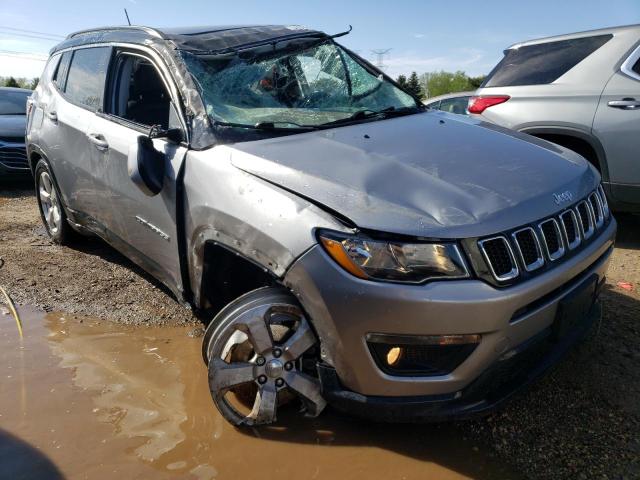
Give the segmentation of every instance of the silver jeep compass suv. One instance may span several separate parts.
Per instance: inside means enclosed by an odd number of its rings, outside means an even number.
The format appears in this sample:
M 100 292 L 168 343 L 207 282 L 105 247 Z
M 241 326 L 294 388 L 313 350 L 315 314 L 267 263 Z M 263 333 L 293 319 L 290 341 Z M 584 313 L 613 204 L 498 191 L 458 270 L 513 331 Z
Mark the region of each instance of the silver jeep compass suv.
M 509 47 L 501 61 L 488 76 L 469 104 L 469 112 L 485 120 L 551 141 L 575 151 L 584 157 L 597 168 L 603 179 L 603 186 L 614 210 L 640 212 L 640 119 L 640 25 L 631 25 L 526 41 Z
M 238 26 L 172 30 L 132 27 L 105 28 L 75 33 L 55 47 L 31 102 L 26 143 L 43 221 L 54 242 L 67 243 L 76 231 L 101 237 L 165 284 L 181 302 L 211 317 L 202 346 L 213 401 L 224 417 L 237 426 L 274 423 L 278 409 L 300 402 L 309 415 L 318 415 L 327 403 L 358 415 L 387 420 L 425 420 L 464 416 L 488 411 L 554 364 L 600 315 L 597 300 L 611 253 L 616 228 L 595 168 L 573 151 L 474 119 L 429 110 L 380 71 L 321 32 L 297 26 Z

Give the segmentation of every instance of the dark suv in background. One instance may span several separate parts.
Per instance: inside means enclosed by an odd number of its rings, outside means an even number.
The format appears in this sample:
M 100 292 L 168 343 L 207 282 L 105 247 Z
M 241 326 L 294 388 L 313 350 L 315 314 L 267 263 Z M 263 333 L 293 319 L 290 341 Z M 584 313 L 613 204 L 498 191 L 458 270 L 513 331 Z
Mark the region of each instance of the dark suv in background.
M 25 142 L 27 111 L 27 100 L 33 91 L 26 89 L 7 87 L 0 87 L 0 178 L 26 177 L 30 176 L 30 171 L 26 153 Z

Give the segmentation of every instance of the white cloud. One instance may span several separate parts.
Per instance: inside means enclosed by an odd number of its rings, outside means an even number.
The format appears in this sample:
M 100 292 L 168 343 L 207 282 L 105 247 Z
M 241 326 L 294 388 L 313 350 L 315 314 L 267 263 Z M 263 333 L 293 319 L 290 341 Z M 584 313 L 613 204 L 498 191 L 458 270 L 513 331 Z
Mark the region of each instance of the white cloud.
M 390 76 L 395 77 L 400 74 L 410 74 L 413 70 L 419 74 L 430 71 L 437 71 L 441 70 L 452 71 L 462 70 L 471 75 L 477 75 L 486 73 L 497 63 L 497 58 L 493 61 L 487 58 L 484 51 L 476 49 L 457 49 L 445 55 L 435 56 L 425 56 L 412 52 L 405 52 L 401 54 L 389 54 L 385 59 L 385 72 Z
M 425 34 L 421 33 L 416 33 L 412 35 L 414 36 L 413 37 L 417 39 L 420 39 L 425 37 Z

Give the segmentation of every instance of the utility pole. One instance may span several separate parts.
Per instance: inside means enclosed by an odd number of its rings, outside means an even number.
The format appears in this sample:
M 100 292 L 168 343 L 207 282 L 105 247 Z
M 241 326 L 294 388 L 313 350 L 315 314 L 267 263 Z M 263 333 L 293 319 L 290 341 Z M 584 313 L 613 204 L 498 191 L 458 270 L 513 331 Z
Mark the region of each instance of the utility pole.
M 377 58 L 376 65 L 380 70 L 384 70 L 385 69 L 384 60 L 384 56 L 390 52 L 391 48 L 387 49 L 383 49 L 371 50 L 372 53 L 376 55 Z

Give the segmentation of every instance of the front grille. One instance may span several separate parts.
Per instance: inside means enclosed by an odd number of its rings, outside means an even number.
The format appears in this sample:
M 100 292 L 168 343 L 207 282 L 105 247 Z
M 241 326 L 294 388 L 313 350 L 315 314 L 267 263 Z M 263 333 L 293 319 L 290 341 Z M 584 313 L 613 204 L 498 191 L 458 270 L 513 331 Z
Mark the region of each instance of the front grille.
M 10 169 L 28 169 L 28 164 L 26 152 L 24 148 L 5 147 L 0 149 L 0 164 Z
M 23 136 L 0 136 L 0 142 L 9 143 L 13 143 L 24 144 L 25 142 L 25 137 Z
M 540 223 L 539 227 L 542 234 L 543 242 L 546 251 L 547 257 L 552 261 L 556 260 L 564 255 L 564 247 L 560 230 L 557 221 L 552 218 Z
M 545 219 L 538 223 L 536 228 L 529 226 L 516 230 L 508 235 L 498 235 L 490 238 L 478 240 L 477 244 L 490 273 L 489 277 L 501 283 L 510 281 L 522 275 L 526 277 L 530 273 L 558 260 L 587 242 L 595 233 L 604 226 L 610 216 L 610 212 L 603 188 L 600 186 L 572 208 L 566 209 L 553 217 Z M 487 270 L 479 272 L 481 276 L 487 276 Z M 517 260 L 513 255 L 514 250 L 518 255 Z
M 485 258 L 488 263 L 495 278 L 501 281 L 509 280 L 516 277 L 519 273 L 517 264 L 510 246 L 505 237 L 495 237 L 478 242 Z
M 512 236 L 521 260 L 524 266 L 527 271 L 533 271 L 544 265 L 544 260 L 539 242 L 536 233 L 531 227 L 528 227 L 515 232 Z

